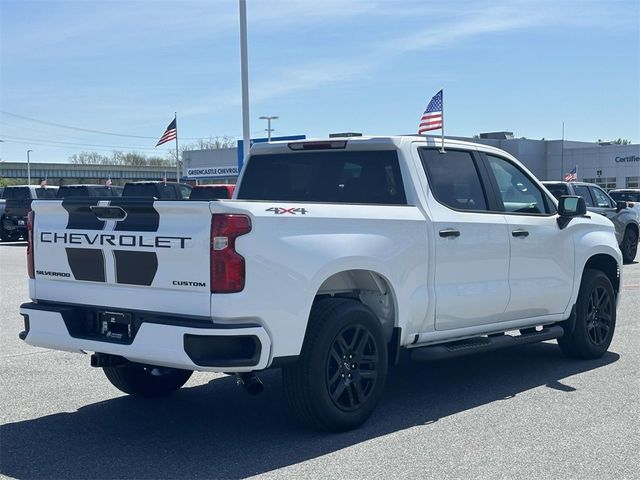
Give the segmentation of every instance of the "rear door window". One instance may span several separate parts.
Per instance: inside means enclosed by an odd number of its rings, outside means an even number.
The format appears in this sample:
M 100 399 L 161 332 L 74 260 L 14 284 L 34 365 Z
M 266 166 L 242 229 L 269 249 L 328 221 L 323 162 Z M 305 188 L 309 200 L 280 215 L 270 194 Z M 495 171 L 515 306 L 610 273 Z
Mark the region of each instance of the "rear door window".
M 487 210 L 487 200 L 483 185 L 471 152 L 449 150 L 445 153 L 440 153 L 438 149 L 419 149 L 421 160 L 426 171 L 431 190 L 435 198 L 441 203 L 455 210 Z
M 406 198 L 398 161 L 397 152 L 393 151 L 333 151 L 255 155 L 250 157 L 237 198 L 247 200 L 299 201 L 303 202 L 406 205 Z
M 566 185 L 562 184 L 545 184 L 545 186 L 554 197 L 559 200 L 561 196 L 565 195 L 569 195 L 568 189 Z
M 585 201 L 586 206 L 589 207 L 593 207 L 595 206 L 591 195 L 589 191 L 588 187 L 581 185 L 574 185 L 574 188 L 576 195 L 581 196 Z

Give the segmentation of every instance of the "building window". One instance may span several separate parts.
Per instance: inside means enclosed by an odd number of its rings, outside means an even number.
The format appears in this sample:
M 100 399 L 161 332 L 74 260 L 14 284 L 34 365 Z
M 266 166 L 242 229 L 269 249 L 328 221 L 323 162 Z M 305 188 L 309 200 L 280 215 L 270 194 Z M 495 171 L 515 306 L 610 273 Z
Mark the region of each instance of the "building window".
M 631 177 L 626 177 L 626 188 L 640 188 L 640 176 L 633 176 Z
M 597 177 L 595 178 L 583 178 L 583 182 L 596 184 L 607 191 L 616 188 L 616 177 Z

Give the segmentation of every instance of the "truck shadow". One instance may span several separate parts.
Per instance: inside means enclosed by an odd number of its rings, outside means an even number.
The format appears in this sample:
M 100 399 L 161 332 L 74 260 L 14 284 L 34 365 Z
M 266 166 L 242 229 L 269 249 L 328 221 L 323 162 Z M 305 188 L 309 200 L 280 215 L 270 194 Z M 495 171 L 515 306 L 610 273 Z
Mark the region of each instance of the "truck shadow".
M 249 397 L 237 387 L 232 377 L 217 378 L 207 384 L 184 388 L 168 399 L 144 400 L 123 396 L 83 407 L 76 412 L 62 413 L 4 425 L 0 431 L 2 445 L 0 473 L 17 478 L 237 478 L 262 473 L 322 456 L 359 443 L 418 425 L 424 425 L 496 401 L 507 401 L 522 392 L 544 386 L 561 391 L 568 401 L 576 389 L 562 382 L 564 378 L 611 364 L 618 360 L 619 354 L 610 352 L 596 361 L 576 361 L 564 359 L 555 344 L 546 343 L 432 364 L 406 364 L 392 368 L 384 397 L 371 419 L 358 430 L 340 434 L 321 434 L 307 431 L 298 426 L 288 414 L 282 393 L 279 371 L 264 372 L 265 392 L 257 397 Z

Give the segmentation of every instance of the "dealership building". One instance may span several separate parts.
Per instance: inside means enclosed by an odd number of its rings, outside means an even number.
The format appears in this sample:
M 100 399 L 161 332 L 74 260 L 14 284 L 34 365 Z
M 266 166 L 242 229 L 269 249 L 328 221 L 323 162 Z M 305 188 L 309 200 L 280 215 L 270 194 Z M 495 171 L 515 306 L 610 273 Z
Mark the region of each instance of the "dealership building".
M 463 140 L 491 145 L 511 153 L 523 163 L 541 180 L 561 180 L 564 173 L 571 171 L 575 166 L 578 180 L 597 184 L 608 190 L 615 188 L 640 188 L 640 144 L 621 145 L 608 142 L 585 142 L 566 140 L 535 140 L 523 138 L 515 138 L 512 132 L 493 132 L 479 134 L 479 138 L 453 137 Z M 238 147 L 229 149 L 188 151 L 184 153 L 185 167 L 183 173 L 187 179 L 209 182 L 235 182 L 238 170 Z
M 567 140 L 536 140 L 514 137 L 513 132 L 499 132 L 483 133 L 475 138 L 459 137 L 454 138 L 491 145 L 511 153 L 522 162 L 541 180 L 561 180 L 564 174 L 575 168 L 578 180 L 597 184 L 608 190 L 615 188 L 640 188 L 640 144 L 622 145 L 609 142 L 582 142 Z M 96 165 L 78 165 L 66 163 L 31 163 L 31 180 L 47 178 L 50 184 L 75 183 L 101 183 L 110 177 L 115 185 L 134 180 L 159 180 L 165 177 L 172 182 L 176 177 L 176 168 Z M 239 140 L 239 148 L 185 151 L 181 180 L 193 183 L 236 183 L 241 158 L 242 146 Z M 0 179 L 25 180 L 27 176 L 27 164 L 22 162 L 1 162 L 0 167 Z M 288 137 L 279 137 L 272 140 L 303 140 L 304 134 Z M 265 142 L 266 137 L 251 142 Z M 339 134 L 353 136 L 359 134 Z

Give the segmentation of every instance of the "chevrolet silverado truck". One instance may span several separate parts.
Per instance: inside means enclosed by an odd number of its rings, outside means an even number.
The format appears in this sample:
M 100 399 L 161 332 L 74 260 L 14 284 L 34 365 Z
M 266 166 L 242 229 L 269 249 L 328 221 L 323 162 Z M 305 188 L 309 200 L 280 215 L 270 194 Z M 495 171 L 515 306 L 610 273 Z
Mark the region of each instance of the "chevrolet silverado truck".
M 168 395 L 183 386 L 193 371 L 230 373 L 251 393 L 262 389 L 257 373 L 269 368 L 281 368 L 286 401 L 303 424 L 316 429 L 334 431 L 355 428 L 369 417 L 382 395 L 389 368 L 401 356 L 430 362 L 471 353 L 555 339 L 565 355 L 589 360 L 605 354 L 614 335 L 622 259 L 611 222 L 600 215 L 588 215 L 582 198 L 564 195 L 558 202 L 524 166 L 508 153 L 488 146 L 453 140 L 437 141 L 424 136 L 374 137 L 254 144 L 232 199 L 208 201 L 159 200 L 152 198 L 68 198 L 61 201 L 35 201 L 30 219 L 27 258 L 31 302 L 20 306 L 25 326 L 19 336 L 30 345 L 91 355 L 91 366 L 102 368 L 108 380 L 121 391 L 140 396 Z

